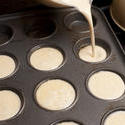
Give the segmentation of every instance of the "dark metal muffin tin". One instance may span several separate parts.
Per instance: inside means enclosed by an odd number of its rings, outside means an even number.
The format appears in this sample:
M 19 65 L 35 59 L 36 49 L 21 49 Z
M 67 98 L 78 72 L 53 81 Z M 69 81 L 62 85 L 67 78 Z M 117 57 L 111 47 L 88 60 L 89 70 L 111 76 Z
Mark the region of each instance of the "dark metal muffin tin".
M 125 109 L 125 97 L 124 95 L 118 99 L 109 101 L 103 100 L 98 99 L 90 94 L 87 87 L 87 82 L 90 75 L 95 72 L 101 70 L 107 70 L 115 72 L 121 75 L 124 81 L 125 79 L 125 58 L 124 53 L 118 41 L 103 14 L 99 9 L 95 8 L 92 9 L 96 39 L 97 44 L 101 46 L 106 49 L 107 53 L 107 59 L 101 62 L 95 63 L 89 63 L 81 60 L 78 56 L 78 52 L 80 48 L 86 45 L 90 44 L 90 40 L 89 29 L 87 23 L 82 15 L 78 13 L 75 9 L 71 8 L 54 9 L 48 8 L 24 12 L 0 17 L 0 34 L 5 34 L 5 38 L 0 42 L 0 54 L 6 54 L 12 56 L 16 60 L 17 68 L 14 73 L 10 76 L 6 78 L 0 80 L 0 89 L 10 89 L 16 92 L 21 96 L 22 104 L 22 109 L 17 115 L 10 119 L 5 121 L 1 121 L 0 125 L 49 125 L 54 124 L 61 121 L 75 121 L 83 125 L 103 125 L 104 120 L 107 115 L 111 112 L 116 110 L 120 110 Z M 60 111 L 48 111 L 39 107 L 38 104 L 36 104 L 34 96 L 34 91 L 38 84 L 42 81 L 49 79 L 56 79 L 54 78 L 62 79 L 68 81 L 73 85 L 76 90 L 77 97 L 74 103 L 68 108 L 64 110 Z M 29 63 L 29 55 L 36 49 L 43 46 L 51 46 L 59 49 L 64 55 L 64 61 L 62 65 L 58 68 L 52 71 L 39 71 L 31 67 Z M 4 37 L 4 35 L 0 35 L 0 37 Z M 1 42 L 4 40 L 3 44 Z

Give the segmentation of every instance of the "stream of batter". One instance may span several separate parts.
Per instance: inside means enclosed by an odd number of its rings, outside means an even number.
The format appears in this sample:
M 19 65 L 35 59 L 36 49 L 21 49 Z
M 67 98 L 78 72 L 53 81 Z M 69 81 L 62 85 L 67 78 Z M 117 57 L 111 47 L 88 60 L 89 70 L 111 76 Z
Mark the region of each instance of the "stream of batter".
M 91 1 L 89 0 L 61 0 L 65 3 L 64 4 L 75 7 L 77 9 L 83 14 L 83 17 L 84 15 L 87 20 L 89 24 L 90 30 L 91 41 L 92 51 L 92 55 L 90 56 L 95 57 L 95 53 L 96 55 L 95 50 L 95 37 L 93 23 L 91 9 Z

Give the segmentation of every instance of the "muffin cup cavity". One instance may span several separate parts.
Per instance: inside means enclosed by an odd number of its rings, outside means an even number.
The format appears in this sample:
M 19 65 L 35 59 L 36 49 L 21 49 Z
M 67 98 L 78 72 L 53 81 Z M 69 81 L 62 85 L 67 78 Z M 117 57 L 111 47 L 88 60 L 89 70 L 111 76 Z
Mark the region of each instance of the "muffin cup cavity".
M 41 45 L 36 46 L 32 48 L 28 54 L 27 58 L 28 60 L 29 65 L 34 69 L 37 70 L 46 72 L 50 72 L 60 69 L 64 64 L 66 60 L 65 59 L 65 54 L 63 50 L 61 48 L 54 45 L 50 45 L 49 43 L 49 45 L 45 45 L 41 44 Z M 58 65 L 56 65 L 56 68 L 52 67 L 50 68 L 52 69 L 44 69 L 46 68 L 42 69 L 38 68 L 33 66 L 31 62 L 31 57 L 33 53 L 40 50 L 41 48 L 41 50 L 44 49 L 48 49 L 46 48 L 54 49 L 52 50 L 56 52 L 57 51 L 62 57 L 63 58 L 61 63 Z M 47 63 L 52 63 L 50 62 L 49 62 Z
M 114 113 L 121 112 L 125 112 L 125 107 L 115 107 L 117 108 L 113 108 L 112 110 L 106 112 L 103 117 L 101 121 L 101 125 L 105 125 L 105 122 L 108 117 Z
M 73 12 L 69 14 L 65 17 L 64 22 L 66 27 L 70 30 L 77 33 L 84 33 L 89 32 L 89 25 L 87 20 L 86 19 L 81 13 L 77 12 Z M 93 17 L 93 22 L 94 28 L 96 24 L 96 20 L 94 16 Z
M 75 54 L 77 58 L 86 63 L 95 64 L 106 62 L 109 58 L 111 54 L 111 49 L 109 45 L 103 40 L 98 38 L 95 39 L 96 45 L 97 46 L 98 46 L 104 49 L 105 50 L 107 55 L 105 59 L 101 61 L 95 62 L 90 62 L 80 58 L 79 54 L 80 50 L 84 48 L 84 47 L 91 46 L 91 39 L 89 38 L 83 38 L 79 40 L 78 41 L 74 46 L 74 50 L 73 48 L 74 52 L 74 54 Z
M 66 80 L 59 78 L 55 77 L 57 78 L 49 78 L 38 83 L 35 89 L 34 90 L 34 99 L 37 105 L 42 109 L 46 111 L 55 112 L 65 111 L 68 110 L 74 106 L 77 100 L 78 95 L 77 91 L 75 87 L 72 83 L 67 80 Z M 73 101 L 72 99 L 72 103 L 71 104 L 66 106 L 65 108 L 55 109 L 50 109 L 48 106 L 48 109 L 45 105 L 45 107 L 40 104 L 39 101 L 41 100 L 38 100 L 37 95 L 36 95 L 38 91 L 40 88 L 40 87 L 44 87 L 45 85 L 49 85 L 48 82 L 52 82 L 49 84 L 53 84 L 52 81 L 56 81 L 56 80 L 60 82 L 59 84 L 57 85 L 61 84 L 62 81 L 63 82 L 69 86 L 70 86 L 70 91 L 72 87 L 72 91 L 73 90 L 75 95 Z M 51 92 L 53 91 L 49 91 L 47 92 Z
M 124 75 L 119 73 L 119 72 L 109 69 L 103 68 L 100 69 L 98 69 L 96 70 L 91 72 L 88 76 L 86 80 L 86 89 L 91 96 L 96 99 L 108 102 L 112 102 L 120 100 L 124 98 L 125 96 L 125 88 L 123 94 L 117 98 L 113 99 L 106 99 L 98 97 L 93 93 L 91 91 L 89 87 L 89 81 L 91 77 L 92 76 L 97 73 L 102 72 L 100 71 L 104 72 L 102 71 L 107 72 L 115 73 L 117 75 L 123 80 L 125 86 L 125 76 Z
M 7 71 L 5 72 L 3 68 L 3 72 L 2 72 L 2 70 L 1 71 L 2 73 L 6 73 L 3 76 L 1 76 L 0 80 L 3 80 L 8 78 L 12 76 L 17 72 L 18 69 L 19 69 L 19 63 L 16 57 L 12 54 L 7 52 L 0 52 L 1 59 L 2 61 L 4 60 L 4 61 L 6 61 L 7 64 L 7 62 L 6 59 L 9 59 L 11 63 L 13 62 L 14 63 L 14 66 L 13 67 L 14 67 L 13 70 L 11 69 L 11 71 L 8 71 L 8 72 Z M 2 65 L 5 65 L 5 63 L 3 64 L 2 62 L 1 63 Z M 6 65 L 6 67 L 5 67 L 6 68 L 7 66 L 9 66 L 9 62 L 8 65 Z M 6 58 L 5 60 L 4 58 Z M 11 64 L 10 66 L 12 66 Z M 3 58 L 2 58 L 3 57 Z M 5 69 L 6 70 L 6 69 Z
M 72 120 L 64 120 L 60 121 L 57 121 L 51 124 L 51 125 L 55 125 L 65 123 L 72 123 L 72 122 L 79 125 L 84 125 L 82 123 Z
M 16 114 L 11 117 L 4 120 L 0 120 L 0 123 L 3 122 L 11 120 L 16 118 L 21 115 L 22 112 L 24 108 L 25 104 L 24 96 L 22 92 L 22 91 L 16 89 L 11 87 L 8 87 L 0 86 L 0 92 L 5 91 L 12 92 L 12 93 L 17 95 L 19 97 L 21 105 L 20 104 L 20 109 L 19 110 Z
M 12 29 L 12 28 L 7 25 L 2 24 L 4 25 L 0 24 L 0 46 L 1 46 L 9 42 L 11 39 L 14 33 Z
M 56 22 L 53 20 L 45 18 L 41 18 L 41 19 L 36 20 L 32 22 L 28 25 L 28 23 L 25 29 L 26 35 L 31 38 L 36 39 L 43 39 L 47 38 L 51 36 L 55 33 L 56 29 Z

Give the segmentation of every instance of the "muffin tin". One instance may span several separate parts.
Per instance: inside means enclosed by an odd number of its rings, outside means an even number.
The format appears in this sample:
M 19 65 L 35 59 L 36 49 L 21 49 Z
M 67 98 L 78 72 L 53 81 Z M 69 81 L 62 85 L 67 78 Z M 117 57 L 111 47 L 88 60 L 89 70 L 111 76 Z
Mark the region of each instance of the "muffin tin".
M 59 122 L 64 121 L 75 121 L 83 125 L 104 125 L 104 120 L 108 114 L 114 111 L 119 110 L 125 110 L 125 95 L 118 99 L 109 101 L 103 100 L 98 99 L 90 94 L 87 87 L 87 82 L 90 75 L 95 72 L 101 70 L 107 70 L 115 72 L 119 74 L 125 82 L 125 72 L 124 53 L 122 48 L 109 25 L 102 12 L 93 6 L 92 11 L 95 31 L 96 39 L 96 43 L 104 48 L 107 52 L 107 59 L 101 62 L 95 63 L 89 63 L 79 59 L 78 54 L 79 49 L 84 46 L 90 44 L 90 37 L 88 25 L 84 17 L 73 8 L 67 8 L 57 9 L 47 8 L 20 13 L 7 15 L 0 17 L 0 54 L 4 54 L 13 57 L 17 65 L 14 73 L 6 78 L 0 80 L 0 90 L 7 89 L 12 90 L 17 93 L 20 97 L 22 101 L 22 107 L 20 111 L 17 115 L 10 119 L 5 121 L 0 121 L 0 125 L 54 125 Z M 74 87 L 76 91 L 77 97 L 74 103 L 68 108 L 64 110 L 58 111 L 50 111 L 40 108 L 36 102 L 34 96 L 34 92 L 36 88 L 39 83 L 48 79 L 57 79 L 55 78 L 64 80 L 70 82 Z M 50 71 L 40 71 L 32 68 L 29 62 L 29 55 L 35 50 L 43 46 L 52 47 L 56 48 L 62 52 L 64 56 L 64 61 L 62 65 L 58 68 L 54 70 Z

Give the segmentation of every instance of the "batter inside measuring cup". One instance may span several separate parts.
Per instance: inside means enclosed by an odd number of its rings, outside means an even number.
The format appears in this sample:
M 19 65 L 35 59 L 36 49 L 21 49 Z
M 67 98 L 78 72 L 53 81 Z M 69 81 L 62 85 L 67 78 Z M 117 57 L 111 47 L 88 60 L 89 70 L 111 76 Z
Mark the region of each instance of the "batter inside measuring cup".
M 81 125 L 75 122 L 71 121 L 69 122 L 64 122 L 58 123 L 55 125 Z
M 104 125 L 125 125 L 125 111 L 117 111 L 112 113 L 106 118 L 106 119 L 104 123 Z
M 68 107 L 74 102 L 76 95 L 75 91 L 71 84 L 63 80 L 57 79 L 52 79 L 54 80 L 49 80 L 43 83 L 40 83 L 40 85 L 36 91 L 35 96 L 37 103 L 42 107 L 49 110 L 62 110 Z
M 15 71 L 16 65 L 14 60 L 10 57 L 6 55 L 0 55 L 0 78 L 4 78 L 10 75 Z
M 107 71 L 100 71 L 94 74 L 89 78 L 88 83 L 89 90 L 95 97 L 106 100 L 112 100 L 116 99 L 120 97 L 124 94 L 125 90 L 125 84 L 121 77 L 117 74 L 113 72 Z
M 15 116 L 19 111 L 21 107 L 21 101 L 18 95 L 12 91 L 10 90 L 0 90 L 0 121 L 9 119 Z
M 95 48 L 95 56 L 94 57 L 90 56 L 92 55 L 92 52 L 91 45 L 84 47 L 80 49 L 79 54 L 80 59 L 81 59 L 88 62 L 99 62 L 105 60 L 107 56 L 107 54 L 106 50 L 105 50 L 101 47 L 96 45 Z
M 30 57 L 30 62 L 32 66 L 33 67 L 38 70 L 45 70 L 43 71 L 53 70 L 57 68 L 62 64 L 64 59 L 63 60 L 63 56 L 62 53 L 58 50 L 54 48 L 48 47 L 45 47 L 41 48 L 33 52 Z

